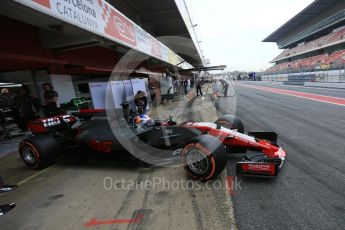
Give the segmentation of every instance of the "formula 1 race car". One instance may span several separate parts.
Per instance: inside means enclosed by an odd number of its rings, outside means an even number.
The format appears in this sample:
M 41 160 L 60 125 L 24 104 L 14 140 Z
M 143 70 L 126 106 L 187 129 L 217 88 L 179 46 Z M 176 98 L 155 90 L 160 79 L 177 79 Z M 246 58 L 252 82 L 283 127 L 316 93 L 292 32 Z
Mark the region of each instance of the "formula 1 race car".
M 91 111 L 94 115 L 89 116 L 90 110 L 86 110 L 74 115 L 64 115 L 35 120 L 28 125 L 33 135 L 20 143 L 19 148 L 20 156 L 27 166 L 33 169 L 40 169 L 56 162 L 60 154 L 65 153 L 79 151 L 87 153 L 108 154 L 118 154 L 121 149 L 126 149 L 140 159 L 155 165 L 167 165 L 178 162 L 185 168 L 189 175 L 195 179 L 205 181 L 217 177 L 225 168 L 228 160 L 227 153 L 241 153 L 245 154 L 242 160 L 237 163 L 237 173 L 242 175 L 259 176 L 276 176 L 283 165 L 286 153 L 277 143 L 277 134 L 270 132 L 252 132 L 245 136 L 242 122 L 238 118 L 229 115 L 220 118 L 214 122 L 199 122 L 189 121 L 179 124 L 170 119 L 166 121 L 146 120 L 144 125 L 138 125 L 142 119 L 137 117 L 133 120 L 137 125 L 126 124 L 126 131 L 115 125 L 115 133 L 111 127 L 112 123 L 103 111 Z M 81 117 L 85 120 L 78 124 Z M 130 149 L 134 146 L 139 146 L 138 148 Z M 130 133 L 129 137 L 126 133 Z

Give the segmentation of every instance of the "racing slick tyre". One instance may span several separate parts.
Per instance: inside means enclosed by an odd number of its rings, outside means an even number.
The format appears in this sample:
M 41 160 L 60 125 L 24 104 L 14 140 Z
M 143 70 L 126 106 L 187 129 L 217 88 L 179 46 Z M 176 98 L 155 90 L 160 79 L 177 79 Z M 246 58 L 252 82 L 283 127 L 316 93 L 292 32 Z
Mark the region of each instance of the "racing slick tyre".
M 215 123 L 229 129 L 235 129 L 240 133 L 244 133 L 244 126 L 240 119 L 235 116 L 229 115 L 225 115 L 221 117 L 215 122 Z
M 205 181 L 210 180 L 215 178 L 225 169 L 227 162 L 227 156 L 224 145 L 218 138 L 208 135 L 201 135 L 194 138 L 188 143 L 184 147 L 181 153 L 181 157 L 184 167 L 188 173 L 191 177 L 197 180 Z
M 29 168 L 36 169 L 40 169 L 48 166 L 52 164 L 56 163 L 59 153 L 59 146 L 56 140 L 52 137 L 48 135 L 40 135 L 38 136 L 34 136 L 26 139 L 20 143 L 19 148 L 19 153 L 21 157 L 24 162 Z

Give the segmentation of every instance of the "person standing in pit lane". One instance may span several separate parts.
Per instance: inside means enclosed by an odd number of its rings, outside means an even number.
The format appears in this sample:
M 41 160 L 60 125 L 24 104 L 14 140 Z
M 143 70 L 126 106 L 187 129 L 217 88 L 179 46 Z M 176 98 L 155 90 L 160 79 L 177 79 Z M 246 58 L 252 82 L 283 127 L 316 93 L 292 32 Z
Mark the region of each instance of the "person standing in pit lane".
M 188 81 L 186 78 L 183 82 L 184 92 L 186 96 L 188 93 Z
M 59 96 L 57 92 L 55 91 L 50 83 L 45 83 L 43 84 L 44 96 L 44 111 L 45 117 L 56 115 L 60 112 L 58 106 L 58 100 Z
M 18 127 L 19 128 L 23 131 L 23 127 L 22 120 L 20 116 L 17 100 L 20 96 L 20 90 L 13 91 L 11 92 L 8 88 L 4 88 L 1 90 L 0 101 L 0 108 L 4 108 L 5 107 L 10 108 L 11 112 L 10 111 L 10 116 L 12 116 L 14 120 Z M 25 132 L 25 127 L 24 130 Z
M 228 95 L 228 89 L 229 85 L 225 80 L 221 79 L 220 81 L 222 85 L 224 96 L 225 97 L 229 96 Z
M 1 89 L 0 102 L 1 100 L 0 106 L 3 107 L 12 107 L 14 104 L 14 98 L 11 94 L 8 88 L 3 88 Z
M 20 89 L 19 94 L 16 99 L 16 105 L 18 109 L 20 121 L 19 122 L 19 128 L 24 132 L 28 130 L 27 125 L 30 121 L 35 119 L 38 118 L 39 104 L 37 98 L 35 98 L 30 95 L 28 87 L 24 85 Z
M 4 137 L 8 136 L 8 130 L 6 126 L 6 109 L 11 109 L 9 113 L 7 110 L 7 114 L 8 114 L 13 117 L 13 109 L 12 109 L 14 106 L 14 98 L 10 93 L 10 92 L 7 88 L 3 88 L 1 89 L 0 100 L 0 139 L 4 138 Z
M 201 97 L 202 95 L 203 97 L 202 88 L 201 90 L 202 84 L 202 80 L 201 82 L 200 78 L 197 78 L 195 82 L 197 94 L 198 97 L 200 92 Z

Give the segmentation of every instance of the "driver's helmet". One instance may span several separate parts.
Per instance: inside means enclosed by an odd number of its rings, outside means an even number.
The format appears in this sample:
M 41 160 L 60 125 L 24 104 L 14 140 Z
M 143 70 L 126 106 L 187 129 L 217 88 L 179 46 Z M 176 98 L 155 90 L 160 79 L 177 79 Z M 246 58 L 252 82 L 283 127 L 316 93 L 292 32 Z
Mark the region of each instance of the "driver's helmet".
M 137 116 L 134 119 L 135 124 L 145 126 L 153 123 L 153 121 L 148 115 L 142 114 Z

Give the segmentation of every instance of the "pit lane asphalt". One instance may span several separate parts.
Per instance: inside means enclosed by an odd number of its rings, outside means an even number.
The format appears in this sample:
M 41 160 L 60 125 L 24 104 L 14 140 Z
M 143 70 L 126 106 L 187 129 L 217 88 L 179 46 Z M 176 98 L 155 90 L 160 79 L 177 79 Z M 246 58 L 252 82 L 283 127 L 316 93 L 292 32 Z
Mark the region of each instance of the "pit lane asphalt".
M 276 179 L 241 178 L 240 188 L 236 189 L 232 198 L 234 203 L 236 223 L 239 229 L 344 229 L 345 221 L 345 107 L 341 106 L 258 90 L 241 86 L 236 86 L 237 92 L 237 114 L 244 124 L 246 131 L 273 131 L 278 133 L 279 143 L 287 152 L 287 159 L 283 169 Z M 259 85 L 264 86 L 345 98 L 345 90 L 334 90 L 318 88 L 307 88 L 292 86 L 285 86 L 260 83 Z M 241 156 L 229 156 L 228 175 L 235 175 L 235 163 L 240 160 Z M 224 110 L 228 107 L 227 98 L 219 98 Z M 244 83 L 240 84 L 254 84 L 252 83 Z

